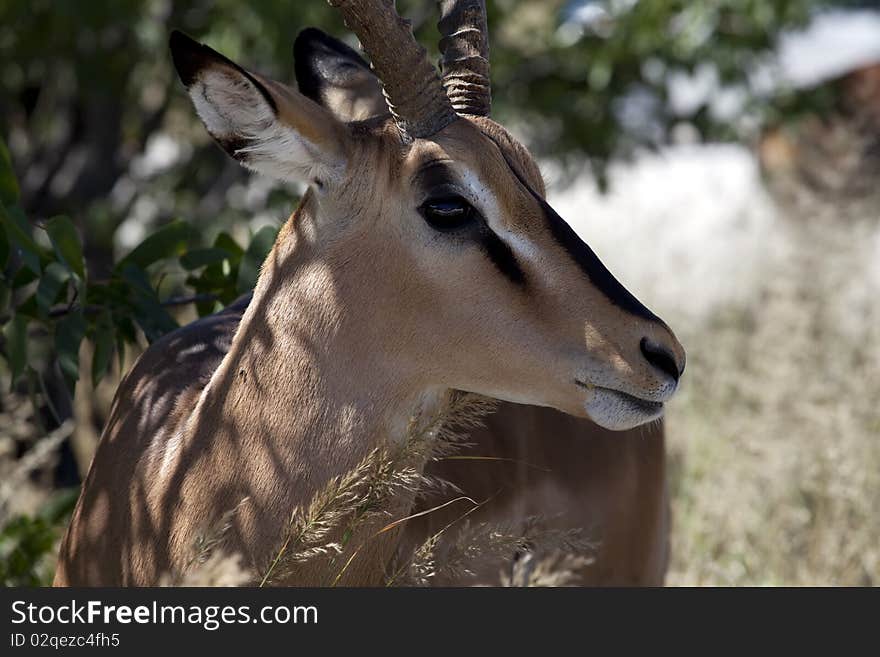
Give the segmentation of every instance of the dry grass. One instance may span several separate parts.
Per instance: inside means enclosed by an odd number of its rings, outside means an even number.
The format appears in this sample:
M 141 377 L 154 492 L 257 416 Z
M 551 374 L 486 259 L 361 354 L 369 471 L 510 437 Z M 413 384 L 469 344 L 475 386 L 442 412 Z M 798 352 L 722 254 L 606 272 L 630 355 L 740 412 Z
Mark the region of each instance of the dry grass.
M 775 172 L 768 190 L 753 153 L 741 146 L 677 147 L 613 168 L 612 193 L 603 198 L 585 182 L 560 191 L 554 203 L 628 287 L 672 325 L 689 354 L 681 393 L 667 412 L 673 499 L 672 559 L 669 584 L 880 584 L 880 357 L 880 192 L 876 127 L 865 135 L 858 124 L 850 134 L 835 123 L 819 145 L 804 144 L 791 169 Z
M 674 521 L 669 585 L 867 585 L 880 583 L 880 379 L 880 222 L 876 216 L 847 214 L 809 199 L 779 213 L 766 239 L 773 244 L 771 255 L 758 261 L 752 279 L 760 282 L 746 296 L 676 327 L 689 352 L 688 374 L 680 397 L 670 410 L 669 427 Z M 573 573 L 590 559 L 590 550 L 577 533 L 542 533 L 536 518 L 525 532 L 482 524 L 470 525 L 465 517 L 455 530 L 434 535 L 412 555 L 402 555 L 388 576 L 390 585 L 428 585 L 443 577 L 467 580 L 488 560 L 497 564 L 499 585 L 564 585 L 574 581 Z M 411 464 L 453 450 L 463 440 L 460 431 L 444 439 L 441 427 L 455 412 L 431 419 L 428 430 L 408 439 L 409 457 L 377 451 L 356 471 L 331 482 L 308 509 L 294 511 L 278 564 L 265 574 L 267 583 L 288 575 L 302 561 L 343 551 L 336 530 L 384 512 L 382 502 L 397 493 L 416 494 L 426 485 Z M 216 564 L 230 564 L 218 558 L 204 561 L 213 564 L 206 581 L 215 581 Z
M 783 250 L 764 267 L 761 285 L 748 303 L 723 309 L 707 326 L 694 326 L 682 336 L 690 355 L 683 397 L 670 412 L 671 457 L 674 465 L 673 494 L 674 522 L 670 584 L 870 585 L 880 583 L 880 399 L 880 311 L 877 270 L 880 241 L 876 217 L 842 223 L 836 213 L 821 212 L 814 204 L 807 214 L 792 212 L 781 220 Z
M 670 408 L 668 420 L 673 501 L 672 563 L 667 581 L 671 584 L 724 585 L 880 584 L 880 352 L 880 213 L 874 200 L 830 204 L 786 190 L 784 211 L 765 197 L 747 168 L 738 193 L 733 173 L 691 158 L 684 172 L 674 162 L 658 161 L 618 188 L 626 190 L 606 201 L 572 198 L 571 207 L 586 207 L 593 222 L 583 234 L 625 281 L 674 325 L 690 356 L 681 396 Z M 287 527 L 280 527 L 277 559 L 260 573 L 245 572 L 237 560 L 221 552 L 227 520 L 194 541 L 192 567 L 167 583 L 230 585 L 280 581 L 312 558 L 328 559 L 328 584 L 347 563 L 342 554 L 354 531 L 378 521 L 381 528 L 402 518 L 389 515 L 385 502 L 396 495 L 413 495 L 437 483 L 423 479 L 414 464 L 461 444 L 466 428 L 441 429 L 442 423 L 455 414 L 474 421 L 480 414 L 455 410 L 423 423 L 401 455 L 379 449 L 354 472 L 332 481 L 308 508 L 293 510 Z M 464 517 L 455 530 L 433 536 L 413 555 L 401 555 L 389 575 L 389 584 L 429 584 L 444 574 L 467 578 L 483 560 L 495 560 L 500 584 L 565 585 L 591 552 L 578 536 L 541 535 L 541 531 L 514 532 L 510 528 L 468 524 Z M 18 455 L 33 450 L 26 484 L 0 494 L 0 505 L 11 512 L 35 512 L 34 490 L 45 489 L 55 455 L 26 411 L 27 402 L 4 393 L 0 423 L 0 480 L 23 466 Z M 605 225 L 629 230 L 602 236 L 601 212 L 609 214 Z M 720 187 L 692 179 L 706 169 Z M 660 188 L 654 198 L 639 180 Z M 659 199 L 671 201 L 651 214 Z M 677 231 L 663 230 L 674 218 Z M 632 253 L 632 262 L 614 260 Z M 671 184 L 677 170 L 682 185 Z
M 401 499 L 408 500 L 451 484 L 425 476 L 422 472 L 425 462 L 451 455 L 464 445 L 469 431 L 494 409 L 494 401 L 473 395 L 456 393 L 436 412 L 427 417 L 414 416 L 402 445 L 377 447 L 352 470 L 330 479 L 305 508 L 295 508 L 282 532 L 272 560 L 257 573 L 244 567 L 242 558 L 224 552 L 224 538 L 234 519 L 236 508 L 229 511 L 213 529 L 197 537 L 193 545 L 193 555 L 184 571 L 163 578 L 163 585 L 206 586 L 274 585 L 296 580 L 300 568 L 319 569 L 328 585 L 336 585 L 364 546 L 385 532 L 403 525 L 410 516 L 400 515 Z M 594 547 L 581 539 L 581 530 L 546 529 L 541 517 L 531 517 L 516 527 L 468 523 L 465 513 L 458 522 L 452 523 L 411 552 L 399 552 L 385 576 L 387 586 L 428 586 L 438 579 L 461 583 L 476 582 L 477 573 L 489 566 L 499 574 L 495 583 L 507 586 L 562 586 L 574 583 L 577 570 L 589 562 Z M 472 500 L 472 511 L 480 505 Z
M 445 582 L 487 584 L 509 586 L 563 586 L 573 584 L 577 578 L 576 571 L 591 562 L 595 547 L 583 539 L 583 530 L 579 528 L 563 530 L 545 528 L 543 517 L 533 516 L 515 524 L 499 525 L 484 523 L 471 524 L 464 517 L 458 526 L 449 525 L 429 538 L 410 555 L 406 555 L 403 563 L 388 581 L 394 585 L 429 586 L 438 580 Z M 497 572 L 497 581 L 478 581 L 480 573 Z
M 374 540 L 378 534 L 391 530 L 406 520 L 393 515 L 398 509 L 410 507 L 400 503 L 449 484 L 423 475 L 424 463 L 453 454 L 465 443 L 469 430 L 480 423 L 485 415 L 494 409 L 494 402 L 482 397 L 466 394 L 452 394 L 438 410 L 427 416 L 417 415 L 411 419 L 405 439 L 399 447 L 386 444 L 376 448 L 353 470 L 331 479 L 315 496 L 307 507 L 294 509 L 289 522 L 283 533 L 275 558 L 268 564 L 260 578 L 260 586 L 286 581 L 295 581 L 297 571 L 307 563 L 312 568 L 315 561 L 324 562 L 328 575 L 327 584 L 337 584 L 365 541 Z
M 9 516 L 9 509 L 14 503 L 17 491 L 28 484 L 29 478 L 32 473 L 52 465 L 56 458 L 59 447 L 74 431 L 74 420 L 68 420 L 44 437 L 36 441 L 24 455 L 15 461 L 7 461 L 0 464 L 0 473 L 3 477 L 0 481 L 0 528 L 5 523 Z

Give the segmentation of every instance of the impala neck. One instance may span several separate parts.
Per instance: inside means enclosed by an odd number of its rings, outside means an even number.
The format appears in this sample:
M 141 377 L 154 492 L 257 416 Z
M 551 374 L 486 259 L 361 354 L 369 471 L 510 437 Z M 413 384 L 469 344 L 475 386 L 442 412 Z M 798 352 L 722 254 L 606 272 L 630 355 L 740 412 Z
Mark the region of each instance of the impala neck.
M 294 507 L 306 505 L 330 478 L 351 470 L 384 441 L 402 441 L 414 411 L 428 411 L 444 398 L 444 391 L 426 386 L 411 373 L 417 369 L 399 365 L 383 337 L 390 329 L 369 316 L 370 301 L 353 295 L 331 254 L 315 252 L 322 240 L 313 239 L 314 224 L 302 209 L 289 220 L 264 265 L 259 282 L 230 349 L 205 390 L 192 426 L 194 440 L 212 446 L 214 461 L 234 470 L 236 494 L 251 498 L 259 516 L 252 521 L 263 526 L 277 517 L 279 527 Z

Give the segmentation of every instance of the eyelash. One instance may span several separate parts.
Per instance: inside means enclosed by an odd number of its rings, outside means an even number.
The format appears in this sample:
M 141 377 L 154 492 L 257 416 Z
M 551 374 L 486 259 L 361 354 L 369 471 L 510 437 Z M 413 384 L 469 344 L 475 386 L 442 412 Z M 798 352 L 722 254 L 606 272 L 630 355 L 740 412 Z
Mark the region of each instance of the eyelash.
M 443 197 L 428 199 L 420 206 L 419 210 L 426 222 L 434 229 L 440 231 L 450 231 L 458 229 L 469 223 L 479 215 L 470 203 L 460 196 Z

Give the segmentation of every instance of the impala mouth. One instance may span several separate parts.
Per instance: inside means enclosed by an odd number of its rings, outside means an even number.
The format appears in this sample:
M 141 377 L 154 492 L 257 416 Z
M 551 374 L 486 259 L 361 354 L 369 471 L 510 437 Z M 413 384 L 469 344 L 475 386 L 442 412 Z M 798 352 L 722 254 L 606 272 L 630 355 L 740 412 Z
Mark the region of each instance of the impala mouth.
M 664 403 L 659 401 L 647 400 L 619 390 L 591 384 L 575 379 L 575 384 L 591 393 L 583 406 L 592 420 L 601 426 L 609 429 L 620 430 L 632 428 L 659 418 L 663 414 Z

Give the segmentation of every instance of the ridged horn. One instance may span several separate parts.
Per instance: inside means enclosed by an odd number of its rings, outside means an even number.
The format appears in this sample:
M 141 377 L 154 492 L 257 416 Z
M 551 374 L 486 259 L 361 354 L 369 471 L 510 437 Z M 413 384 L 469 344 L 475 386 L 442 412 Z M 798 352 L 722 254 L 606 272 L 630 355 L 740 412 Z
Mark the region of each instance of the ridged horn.
M 384 93 L 390 110 L 402 134 L 411 137 L 429 137 L 459 118 L 445 92 L 435 66 L 429 61 L 426 51 L 416 40 L 412 32 L 411 23 L 398 15 L 393 0 L 328 0 L 329 4 L 340 11 L 347 25 L 359 39 L 383 85 Z
M 451 104 L 457 113 L 489 117 L 491 108 L 490 65 L 485 0 L 440 0 L 440 19 L 438 27 L 442 37 L 440 42 L 442 81 Z

